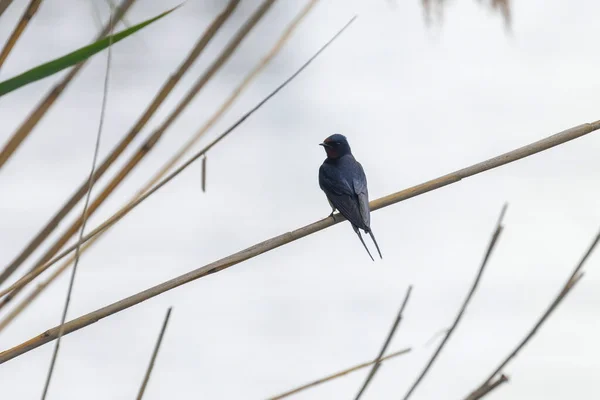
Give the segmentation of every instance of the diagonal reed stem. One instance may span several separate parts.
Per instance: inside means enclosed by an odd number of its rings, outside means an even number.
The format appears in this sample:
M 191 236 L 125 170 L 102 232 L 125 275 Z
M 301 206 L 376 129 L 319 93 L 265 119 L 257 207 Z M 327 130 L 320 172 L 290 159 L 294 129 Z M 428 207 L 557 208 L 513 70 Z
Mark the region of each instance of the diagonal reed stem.
M 376 363 L 374 363 L 370 371 L 361 388 L 355 398 L 355 400 L 359 400 L 378 370 L 381 364 L 381 360 L 386 351 L 388 346 L 391 341 L 398 326 L 402 319 L 404 310 L 408 302 L 410 295 L 412 291 L 412 284 L 408 288 L 408 289 L 402 304 L 398 312 L 397 316 L 387 337 L 376 359 Z
M 492 253 L 502 232 L 503 228 L 502 221 L 507 208 L 507 204 L 505 204 L 502 209 L 493 233 L 475 279 L 452 325 L 424 368 L 404 397 L 404 400 L 409 398 L 426 375 L 449 340 L 460 321 L 471 299 L 475 292 Z
M 106 67 L 100 116 L 98 128 L 92 161 L 92 164 L 89 175 L 89 183 L 82 213 L 82 223 L 75 251 L 75 260 L 71 274 L 64 307 L 61 318 L 59 332 L 52 356 L 42 396 L 42 400 L 46 399 L 60 347 L 61 341 L 64 331 L 64 325 L 68 312 L 75 280 L 78 265 L 80 258 L 80 249 L 87 220 L 89 202 L 94 182 L 93 178 L 96 167 L 98 157 L 105 117 L 110 73 L 110 67 L 112 56 L 112 35 L 109 43 L 106 63 Z M 109 33 L 111 33 L 113 28 L 113 11 L 112 9 L 109 20 L 110 28 Z
M 137 400 L 142 400 L 145 390 L 153 369 L 160 347 L 171 315 L 172 307 L 169 307 L 165 316 L 162 327 L 153 351 L 152 356 L 144 377 L 142 384 L 138 393 Z
M 29 4 L 26 9 L 23 15 L 19 21 L 17 25 L 11 34 L 5 45 L 0 53 L 0 67 L 1 69 L 8 56 L 16 44 L 18 40 L 37 11 L 42 1 L 43 0 L 30 0 Z
M 473 391 L 470 395 L 466 397 L 466 400 L 475 400 L 484 387 L 489 385 L 497 375 L 501 373 L 509 362 L 516 357 L 516 356 L 533 337 L 548 318 L 583 276 L 582 268 L 600 241 L 600 232 L 598 232 L 583 256 L 570 275 L 558 294 L 552 302 L 533 327 L 519 344 L 515 348 L 500 364 L 478 388 Z

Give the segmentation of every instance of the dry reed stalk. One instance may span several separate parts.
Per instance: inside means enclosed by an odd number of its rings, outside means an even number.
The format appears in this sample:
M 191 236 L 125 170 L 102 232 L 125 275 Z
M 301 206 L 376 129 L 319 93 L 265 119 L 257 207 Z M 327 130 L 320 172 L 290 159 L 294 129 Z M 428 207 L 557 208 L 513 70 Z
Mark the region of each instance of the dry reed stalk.
M 203 149 L 155 186 L 132 203 L 119 211 L 83 238 L 85 242 L 112 226 L 138 205 L 169 182 L 197 159 L 202 156 L 218 143 L 226 137 L 270 99 L 280 91 L 308 66 L 321 53 L 354 21 L 356 17 L 354 17 L 324 45 L 307 61 L 287 79 L 225 131 Z M 41 268 L 31 271 L 9 287 L 0 291 L 0 297 L 12 292 L 19 290 L 52 265 L 74 250 L 75 246 L 71 246 L 65 250 Z
M 207 165 L 207 156 L 205 155 L 202 159 L 201 181 L 201 188 L 204 193 L 206 192 L 206 177 L 207 171 L 206 173 Z
M 21 143 L 26 139 L 33 129 L 46 113 L 85 64 L 87 60 L 75 65 L 64 78 L 50 90 L 44 98 L 22 124 L 4 146 L 0 152 L 0 169 L 14 153 Z M 132 5 L 137 0 L 123 0 L 119 7 L 115 12 L 115 20 L 119 20 Z M 105 36 L 109 30 L 109 25 L 108 23 L 94 40 L 97 40 Z
M 162 124 L 157 128 L 106 186 L 102 192 L 98 195 L 89 207 L 90 217 L 112 193 L 125 178 L 154 147 L 170 126 L 205 85 L 225 63 L 252 29 L 259 22 L 276 0 L 265 0 L 237 32 L 217 58 L 202 75 L 188 92 L 184 98 Z M 45 269 L 45 263 L 57 254 L 76 232 L 81 225 L 83 219 L 79 218 L 67 228 L 63 234 L 31 269 L 30 272 L 41 273 Z M 18 292 L 14 292 L 0 301 L 0 309 L 7 305 Z
M 46 399 L 60 347 L 61 341 L 64 331 L 64 326 L 69 308 L 77 270 L 80 258 L 80 249 L 88 215 L 88 207 L 92 189 L 95 182 L 93 178 L 96 167 L 104 124 L 108 94 L 108 89 L 110 73 L 110 67 L 112 56 L 112 35 L 109 41 L 105 74 L 99 123 L 89 176 L 86 196 L 82 213 L 82 222 L 75 252 L 75 260 L 70 279 L 65 302 L 60 322 L 61 327 L 55 345 L 47 375 L 42 395 L 42 400 Z M 109 20 L 110 27 L 109 34 L 112 34 L 114 26 L 113 14 L 114 10 L 112 8 Z
M 139 190 L 131 201 L 114 215 L 114 216 L 121 212 L 148 191 L 192 146 L 217 120 L 226 110 L 232 104 L 234 99 L 241 94 L 243 90 L 251 81 L 275 56 L 289 38 L 294 30 L 318 0 L 312 0 L 289 25 L 275 45 L 253 70 L 247 75 L 243 81 L 210 119 L 196 134 L 196 135 L 181 148 L 175 157 L 171 158 L 161 169 L 143 188 Z M 68 262 L 64 263 L 46 280 L 41 284 L 24 299 L 0 321 L 0 332 L 24 310 L 53 281 L 64 271 L 68 268 L 68 264 L 75 258 L 71 258 Z M 86 251 L 106 230 L 104 230 L 81 249 L 82 253 Z M 203 163 L 202 181 L 205 182 L 205 171 L 206 165 Z M 42 267 L 45 269 L 50 265 Z
M 273 397 L 268 398 L 268 400 L 279 400 L 305 390 L 318 385 L 338 378 L 343 376 L 347 374 L 390 359 L 410 352 L 412 350 L 409 348 L 407 349 L 401 350 L 390 354 L 384 357 L 360 364 L 325 377 L 293 389 L 289 391 L 279 394 Z
M 345 220 L 339 213 L 303 227 L 277 236 L 177 277 L 67 322 L 64 326 L 66 335 L 70 333 L 92 324 L 106 317 L 126 309 L 172 289 L 193 281 L 220 271 L 309 235 L 330 227 Z M 582 136 L 600 128 L 600 121 L 583 124 L 558 133 L 541 140 L 509 152 L 421 184 L 389 195 L 370 202 L 370 209 L 374 211 L 440 188 L 457 182 L 463 179 L 512 162 L 542 151 Z M 3 363 L 56 339 L 58 332 L 58 327 L 54 327 L 31 339 L 12 348 L 0 353 L 0 363 Z M 159 185 L 156 190 L 164 185 L 201 155 L 196 156 L 180 167 Z M 136 204 L 140 203 L 146 196 L 141 198 Z M 93 236 L 93 231 L 88 237 Z
M 194 62 L 201 54 L 208 44 L 230 16 L 241 0 L 231 0 L 221 13 L 213 21 L 196 43 L 192 50 L 176 71 L 163 85 L 150 104 L 135 124 L 120 142 L 113 148 L 109 154 L 96 170 L 93 177 L 95 181 L 99 180 L 108 169 L 132 142 L 145 126 L 155 112 L 164 101 Z M 0 284 L 4 283 L 53 231 L 64 218 L 85 195 L 88 181 L 84 181 L 70 198 L 64 204 L 61 208 L 27 245 L 21 252 L 3 271 L 0 275 Z
M 471 299 L 475 292 L 492 253 L 502 232 L 503 228 L 502 222 L 508 204 L 505 204 L 502 209 L 483 259 L 479 268 L 475 279 L 452 325 L 424 368 L 404 397 L 404 400 L 407 400 L 414 392 L 419 384 L 424 378 L 443 349 L 458 325 Z
M 581 270 L 600 240 L 600 231 L 595 237 L 591 244 L 557 295 L 552 302 L 533 327 L 524 338 L 516 347 L 500 364 L 478 388 L 473 391 L 470 395 L 464 399 L 471 400 L 479 399 L 479 395 L 503 370 L 510 361 L 515 358 L 518 353 L 532 338 L 552 313 L 562 301 L 570 292 L 573 287 L 579 282 L 583 275 Z
M 138 393 L 137 400 L 141 400 L 145 391 L 148 382 L 156 360 L 168 323 L 171 315 L 172 307 L 169 307 L 166 314 L 156 343 L 153 351 L 152 356 L 144 377 L 142 384 Z
M 402 304 L 398 312 L 397 316 L 387 337 L 378 355 L 375 360 L 376 360 L 371 369 L 368 375 L 356 396 L 354 400 L 359 400 L 378 370 L 383 356 L 384 355 L 391 340 L 394 335 L 397 328 L 402 319 L 404 310 L 407 304 L 409 298 L 412 291 L 412 284 L 408 288 L 408 289 Z
M 23 15 L 15 28 L 11 34 L 5 45 L 0 53 L 0 69 L 10 53 L 32 18 L 37 11 L 40 5 L 42 0 L 31 0 Z

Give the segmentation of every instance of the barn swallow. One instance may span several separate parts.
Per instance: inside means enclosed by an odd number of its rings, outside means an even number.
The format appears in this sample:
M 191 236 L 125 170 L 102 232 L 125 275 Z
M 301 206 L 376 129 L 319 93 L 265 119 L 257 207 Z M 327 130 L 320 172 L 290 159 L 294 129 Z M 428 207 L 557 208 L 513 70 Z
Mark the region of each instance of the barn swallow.
M 331 217 L 336 209 L 349 221 L 372 260 L 374 260 L 360 233 L 359 228 L 370 235 L 381 258 L 381 252 L 370 227 L 370 212 L 368 196 L 367 180 L 362 166 L 354 157 L 346 137 L 340 134 L 334 134 L 325 139 L 320 145 L 324 147 L 327 157 L 319 169 L 319 186 L 325 193 L 332 209 Z

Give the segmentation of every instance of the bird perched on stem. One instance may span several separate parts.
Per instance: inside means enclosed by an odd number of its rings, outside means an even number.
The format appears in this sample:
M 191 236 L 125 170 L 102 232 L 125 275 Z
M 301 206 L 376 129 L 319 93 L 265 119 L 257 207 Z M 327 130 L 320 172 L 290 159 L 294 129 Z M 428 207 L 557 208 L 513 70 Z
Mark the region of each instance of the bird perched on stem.
M 381 252 L 370 227 L 370 212 L 368 196 L 367 180 L 362 166 L 353 156 L 346 137 L 340 134 L 334 134 L 325 139 L 320 145 L 324 147 L 327 157 L 319 169 L 319 185 L 326 195 L 332 208 L 331 218 L 336 209 L 349 221 L 372 260 L 374 260 L 360 233 L 359 228 L 369 234 L 373 241 L 381 258 Z

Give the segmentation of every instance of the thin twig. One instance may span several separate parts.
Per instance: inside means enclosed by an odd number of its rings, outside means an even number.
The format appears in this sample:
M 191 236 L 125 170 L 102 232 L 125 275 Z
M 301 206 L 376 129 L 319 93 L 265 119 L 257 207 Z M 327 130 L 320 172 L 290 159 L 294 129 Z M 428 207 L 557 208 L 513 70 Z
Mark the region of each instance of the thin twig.
M 29 135 L 42 118 L 85 64 L 87 59 L 72 68 L 60 82 L 55 85 L 21 125 L 0 151 L 0 170 L 21 144 Z M 119 7 L 115 12 L 114 19 L 119 20 L 132 5 L 137 0 L 123 0 Z M 107 24 L 101 32 L 97 35 L 96 40 L 100 39 L 106 35 L 109 30 L 109 24 Z
M 172 309 L 172 307 L 169 307 L 165 316 L 163 324 L 160 332 L 149 364 L 137 397 L 137 400 L 141 400 L 145 391 L 148 382 L 154 366 L 163 338 L 165 332 L 168 324 Z
M 42 0 L 30 0 L 29 4 L 23 15 L 15 28 L 11 34 L 5 45 L 0 53 L 0 69 L 10 53 L 32 18 L 37 11 L 40 5 Z
M 150 190 L 128 205 L 120 210 L 84 238 L 85 242 L 116 223 L 134 208 L 178 175 L 195 161 L 201 157 L 238 127 L 249 117 L 259 109 L 297 76 L 320 54 L 355 20 L 355 16 L 308 60 L 287 79 L 225 131 L 199 152 L 179 167 Z M 74 246 L 71 246 L 57 256 L 51 261 L 39 268 L 30 272 L 9 287 L 0 292 L 0 297 L 12 292 L 20 289 L 56 262 L 74 250 Z
M 217 16 L 198 40 L 186 58 L 178 68 L 163 85 L 134 125 L 97 168 L 93 180 L 98 181 L 109 168 L 133 141 L 145 126 L 157 110 L 191 66 L 203 52 L 218 31 L 228 19 L 241 0 L 230 0 L 222 13 Z M 57 227 L 85 195 L 89 183 L 87 180 L 82 183 L 71 197 L 65 202 L 61 208 L 51 219 L 25 247 L 21 252 L 0 274 L 0 284 L 4 283 Z
M 412 284 L 408 288 L 408 289 L 402 304 L 398 312 L 397 316 L 387 337 L 378 355 L 375 360 L 377 361 L 372 367 L 366 379 L 358 393 L 355 398 L 355 400 L 359 400 L 363 393 L 366 389 L 371 381 L 378 370 L 381 364 L 380 362 L 393 336 L 402 319 L 403 313 L 406 306 L 412 290 Z
M 160 169 L 134 196 L 129 202 L 132 203 L 149 190 L 181 159 L 204 134 L 225 112 L 233 103 L 236 99 L 258 74 L 276 55 L 299 24 L 318 0 L 312 0 L 294 19 L 286 29 L 274 46 L 252 70 L 232 93 L 216 112 L 188 142 L 164 165 Z M 25 298 L 0 321 L 0 332 L 41 293 L 43 289 L 47 286 L 61 274 L 53 273 L 52 276 L 41 284 L 42 290 L 39 286 Z M 206 188 L 206 155 L 204 155 L 202 165 L 202 184 L 203 192 Z M 88 242 L 90 245 L 96 241 L 96 239 L 107 232 L 108 228 Z M 62 264 L 58 270 L 65 271 L 68 265 Z M 90 246 L 86 245 L 80 250 L 83 254 Z M 45 270 L 49 265 L 43 267 Z M 128 207 L 127 203 L 123 208 Z
M 538 330 L 571 290 L 579 281 L 583 275 L 581 270 L 600 240 L 600 231 L 595 237 L 588 249 L 567 280 L 556 297 L 530 331 L 511 353 L 507 356 L 487 379 L 465 399 L 470 400 L 474 400 L 478 398 L 474 394 L 478 392 L 482 387 L 489 384 L 497 375 L 503 371 L 506 366 L 532 338 L 536 334 Z
M 89 207 L 89 216 L 95 212 L 131 172 L 151 151 L 169 128 L 200 91 L 234 53 L 244 39 L 263 17 L 276 0 L 265 0 L 236 33 L 223 50 L 202 75 L 161 125 L 152 133 L 105 187 L 96 197 Z M 44 254 L 40 260 L 32 267 L 31 271 L 42 268 L 46 262 L 58 253 L 78 230 L 82 222 L 81 217 L 71 224 Z M 4 307 L 12 298 L 14 294 L 0 302 L 0 308 Z
M 75 251 L 75 258 L 67 292 L 65 303 L 62 314 L 58 336 L 55 345 L 42 396 L 42 400 L 46 398 L 60 347 L 61 339 L 64 333 L 64 325 L 67 316 L 78 265 L 80 258 L 80 250 L 88 215 L 88 207 L 94 182 L 93 178 L 97 162 L 104 123 L 108 95 L 108 91 L 110 72 L 110 67 L 112 56 L 112 36 L 110 36 L 108 49 L 107 50 L 106 69 L 103 90 L 103 94 L 100 113 L 100 117 L 89 178 L 89 183 L 82 213 L 82 223 Z M 113 10 L 111 10 L 109 21 L 110 28 L 108 33 L 112 33 L 113 23 Z
M 206 192 L 206 178 L 207 170 L 206 172 L 207 166 L 207 159 L 206 154 L 202 159 L 201 181 L 201 186 L 202 192 Z
M 360 364 L 325 377 L 319 379 L 285 392 L 277 395 L 273 397 L 268 398 L 268 400 L 279 400 L 305 390 L 326 382 L 336 379 L 343 376 L 347 374 L 390 359 L 410 352 L 413 349 L 408 348 L 390 354 L 384 357 Z
M 416 389 L 419 384 L 424 378 L 428 372 L 457 327 L 472 297 L 475 292 L 490 257 L 503 229 L 502 221 L 508 204 L 505 204 L 502 209 L 495 228 L 480 266 L 476 277 L 467 296 L 464 301 L 452 325 L 443 339 L 440 343 L 423 370 L 408 391 L 404 397 L 404 400 L 407 400 Z

